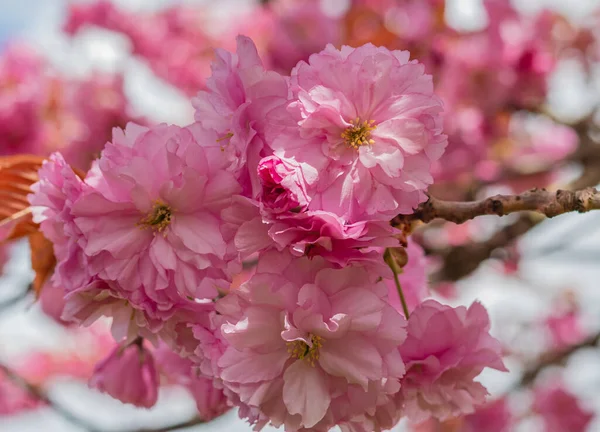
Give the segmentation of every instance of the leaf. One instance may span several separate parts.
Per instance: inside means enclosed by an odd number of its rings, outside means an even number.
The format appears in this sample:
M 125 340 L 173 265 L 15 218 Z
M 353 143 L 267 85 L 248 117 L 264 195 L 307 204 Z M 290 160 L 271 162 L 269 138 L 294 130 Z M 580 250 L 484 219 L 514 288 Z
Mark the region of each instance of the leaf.
M 16 156 L 0 157 L 0 243 L 28 236 L 31 252 L 31 264 L 35 274 L 33 288 L 37 296 L 52 273 L 56 264 L 56 258 L 53 251 L 53 245 L 39 230 L 39 226 L 33 222 L 32 211 L 27 196 L 31 191 L 31 185 L 39 180 L 38 172 L 45 159 L 39 156 L 29 155 L 14 155 Z M 74 169 L 75 174 L 84 179 L 85 173 L 80 170 Z
M 47 239 L 44 236 L 39 230 L 29 235 L 29 240 L 31 252 L 31 262 L 32 268 L 35 272 L 35 278 L 33 284 L 33 289 L 38 297 L 42 288 L 52 273 L 56 264 L 56 258 L 54 254 L 52 243 Z
M 38 180 L 38 171 L 42 165 L 44 158 L 32 155 L 16 155 L 14 156 L 0 157 L 0 242 L 21 238 L 37 231 L 37 226 L 33 221 L 27 196 L 31 191 L 31 185 Z

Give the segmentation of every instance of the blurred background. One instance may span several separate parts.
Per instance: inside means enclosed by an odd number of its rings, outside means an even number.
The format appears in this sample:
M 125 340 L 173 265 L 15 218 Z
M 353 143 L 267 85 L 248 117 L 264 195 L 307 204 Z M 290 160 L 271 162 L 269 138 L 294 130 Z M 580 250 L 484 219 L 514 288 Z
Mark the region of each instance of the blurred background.
M 436 171 L 433 196 L 459 200 L 476 199 L 496 193 L 517 193 L 532 187 L 567 187 L 576 189 L 600 184 L 600 151 L 596 109 L 600 100 L 599 59 L 600 0 L 489 0 L 277 0 L 259 2 L 248 0 L 193 1 L 157 0 L 75 1 L 57 0 L 0 0 L 0 155 L 62 151 L 71 164 L 85 170 L 111 135 L 112 128 L 133 121 L 146 124 L 166 122 L 184 125 L 194 120 L 190 98 L 206 85 L 215 46 L 233 51 L 238 32 L 253 37 L 267 66 L 284 73 L 328 43 L 357 45 L 369 42 L 395 49 L 408 49 L 433 74 L 438 94 L 444 99 L 449 147 Z M 507 403 L 514 419 L 510 431 L 570 431 L 563 425 L 551 430 L 537 391 L 550 383 L 564 391 L 562 408 L 586 420 L 579 430 L 600 431 L 600 352 L 597 348 L 600 328 L 600 212 L 580 215 L 566 215 L 547 221 L 526 214 L 502 218 L 486 217 L 461 225 L 435 223 L 414 233 L 425 252 L 433 295 L 455 305 L 481 300 L 489 310 L 493 322 L 492 333 L 505 344 L 509 373 L 485 372 L 480 378 L 495 399 Z M 167 431 L 171 425 L 191 423 L 190 431 L 251 431 L 232 411 L 206 424 L 198 424 L 196 404 L 185 385 L 166 376 L 157 406 L 150 410 L 134 409 L 86 387 L 93 367 L 114 346 L 105 321 L 86 329 L 74 328 L 60 321 L 60 305 L 54 293 L 42 290 L 38 302 L 31 286 L 34 279 L 26 240 L 0 247 L 0 364 L 0 421 L 1 431 Z M 396 430 L 453 431 L 471 430 L 472 418 L 446 424 L 399 425 Z

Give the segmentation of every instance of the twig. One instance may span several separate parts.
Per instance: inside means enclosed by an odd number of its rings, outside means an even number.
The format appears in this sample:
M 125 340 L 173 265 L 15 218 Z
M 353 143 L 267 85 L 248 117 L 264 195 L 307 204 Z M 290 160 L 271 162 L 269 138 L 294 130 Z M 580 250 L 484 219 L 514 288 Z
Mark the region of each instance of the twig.
M 591 210 L 600 209 L 600 193 L 592 187 L 576 191 L 560 190 L 551 193 L 545 189 L 533 189 L 517 195 L 497 195 L 483 200 L 466 202 L 444 201 L 431 197 L 417 208 L 412 215 L 399 215 L 392 221 L 396 225 L 407 223 L 418 220 L 428 223 L 437 218 L 460 224 L 479 216 L 488 215 L 495 215 L 502 216 L 521 211 L 533 211 L 551 218 L 555 216 L 570 212 L 586 212 Z
M 41 389 L 37 386 L 29 382 L 7 366 L 3 364 L 0 364 L 0 370 L 13 382 L 25 390 L 31 395 L 51 408 L 65 419 L 89 432 L 101 432 L 101 430 L 78 417 L 48 397 L 48 395 Z
M 169 426 L 156 428 L 145 428 L 134 431 L 136 432 L 169 432 L 190 427 L 191 427 L 205 423 L 202 419 L 195 417 L 195 418 L 182 422 L 174 424 Z
M 532 383 L 545 368 L 552 365 L 556 365 L 564 363 L 570 355 L 582 348 L 597 346 L 600 341 L 600 333 L 597 334 L 590 337 L 577 344 L 571 346 L 559 352 L 551 353 L 543 356 L 539 362 L 525 371 L 517 387 L 524 387 Z
M 490 258 L 494 250 L 506 246 L 527 232 L 537 223 L 537 219 L 533 218 L 529 215 L 523 215 L 516 222 L 505 227 L 498 231 L 487 240 L 478 242 L 470 242 L 463 245 L 453 247 L 449 247 L 434 252 L 444 260 L 443 261 L 442 267 L 435 273 L 430 276 L 431 282 L 435 283 L 443 281 L 448 281 L 452 282 L 457 281 L 468 275 L 477 269 L 482 262 Z

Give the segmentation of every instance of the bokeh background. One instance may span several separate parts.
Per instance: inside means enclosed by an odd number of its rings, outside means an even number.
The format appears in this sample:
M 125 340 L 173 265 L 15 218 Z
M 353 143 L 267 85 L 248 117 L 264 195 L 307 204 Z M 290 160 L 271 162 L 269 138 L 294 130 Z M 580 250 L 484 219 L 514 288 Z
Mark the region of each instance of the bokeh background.
M 582 215 L 566 215 L 544 223 L 527 233 L 518 244 L 518 271 L 507 271 L 501 258 L 489 260 L 470 276 L 457 283 L 451 304 L 465 304 L 479 298 L 489 310 L 493 321 L 492 333 L 520 355 L 506 358 L 510 373 L 485 372 L 480 378 L 494 396 L 511 391 L 520 382 L 524 366 L 523 358 L 533 358 L 544 350 L 547 329 L 542 325 L 554 311 L 573 306 L 577 311 L 577 332 L 594 335 L 600 328 L 600 213 Z M 33 278 L 26 244 L 18 243 L 10 246 L 8 262 L 0 279 L 0 305 L 0 329 L 0 361 L 39 379 L 53 400 L 79 418 L 103 431 L 133 431 L 175 423 L 195 416 L 195 403 L 185 390 L 175 386 L 162 388 L 158 405 L 151 410 L 136 409 L 88 389 L 85 378 L 93 364 L 111 344 L 104 322 L 90 330 L 65 328 L 46 316 L 30 296 L 21 296 Z M 135 115 L 153 122 L 189 123 L 193 117 L 188 94 L 157 76 L 144 60 L 131 55 L 131 44 L 122 34 L 92 27 L 83 29 L 73 38 L 62 31 L 69 1 L 63 0 L 0 0 L 0 54 L 16 40 L 26 42 L 47 60 L 56 74 L 69 79 L 84 79 L 94 73 L 118 73 L 123 75 L 123 89 Z M 600 75 L 596 64 L 588 74 L 581 62 L 564 60 L 552 72 L 546 107 L 557 119 L 572 123 L 588 115 L 600 99 Z M 118 6 L 135 13 L 154 11 L 181 4 L 204 6 L 203 30 L 218 35 L 257 5 L 249 0 L 170 1 L 166 0 L 114 0 Z M 567 388 L 579 397 L 586 409 L 600 413 L 600 350 L 591 347 L 579 350 L 568 358 L 561 373 Z M 49 407 L 0 415 L 0 430 L 10 432 L 56 431 L 65 432 L 85 430 Z M 586 22 L 600 7 L 600 0 L 522 0 L 514 3 L 524 14 L 534 14 L 545 6 L 559 11 L 575 23 Z M 479 0 L 447 0 L 444 18 L 450 26 L 463 31 L 474 31 L 485 27 L 487 18 Z M 250 427 L 230 412 L 217 420 L 189 429 L 201 431 L 249 431 Z M 468 228 L 483 237 L 512 219 L 499 221 L 491 217 L 482 219 Z M 534 415 L 519 423 L 515 430 L 525 432 L 545 430 L 541 420 Z M 324 7 L 334 11 L 348 7 L 345 0 L 323 0 Z M 524 392 L 513 395 L 511 402 L 517 411 L 531 395 Z M 0 398 L 11 398 L 13 389 L 0 381 Z M 578 167 L 568 167 L 560 174 L 568 178 L 576 175 Z M 589 427 L 590 431 L 600 431 L 600 419 L 595 419 Z M 402 422 L 396 430 L 408 430 Z M 553 367 L 543 373 L 553 374 Z M 325 31 L 315 27 L 314 32 Z

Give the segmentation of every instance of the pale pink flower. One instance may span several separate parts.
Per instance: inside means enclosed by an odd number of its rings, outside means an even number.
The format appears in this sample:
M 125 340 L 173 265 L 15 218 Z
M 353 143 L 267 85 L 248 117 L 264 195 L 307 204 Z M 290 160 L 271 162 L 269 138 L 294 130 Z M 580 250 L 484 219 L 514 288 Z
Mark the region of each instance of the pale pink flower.
M 350 415 L 361 415 L 376 404 L 376 396 L 371 402 L 368 391 L 386 381 L 396 382 L 396 392 L 399 379 L 404 372 L 404 365 L 396 348 L 404 337 L 402 317 L 386 303 L 386 286 L 374 281 L 374 276 L 361 267 L 328 268 L 325 261 L 316 257 L 311 260 L 307 258 L 293 259 L 286 254 L 273 253 L 263 255 L 255 275 L 231 295 L 239 298 L 235 302 L 227 301 L 235 317 L 222 326 L 222 332 L 229 345 L 218 363 L 222 384 L 239 396 L 239 405 L 257 409 L 276 426 L 284 424 L 288 430 L 325 430 Z M 347 413 L 348 398 L 356 400 L 351 404 L 361 408 L 357 412 Z
M 156 403 L 158 396 L 158 388 L 159 378 L 153 355 L 140 343 L 134 343 L 129 345 L 119 345 L 101 362 L 97 365 L 89 382 L 90 386 L 119 400 L 124 403 L 128 403 L 141 407 L 150 408 Z
M 197 372 L 193 362 L 188 358 L 184 358 L 175 353 L 168 346 L 162 345 L 154 351 L 154 355 L 159 368 L 164 375 L 173 383 L 180 385 L 186 388 L 194 398 L 201 420 L 208 421 L 223 414 L 230 408 L 224 395 L 222 389 L 215 388 L 213 384 L 213 379 L 202 376 Z
M 546 432 L 583 432 L 588 430 L 588 426 L 594 417 L 594 412 L 584 407 L 575 395 L 568 391 L 560 381 L 538 386 L 534 390 L 534 395 L 533 410 L 541 415 L 544 422 Z
M 83 182 L 66 162 L 60 153 L 54 153 L 48 159 L 44 161 L 38 173 L 39 180 L 31 186 L 32 193 L 28 197 L 30 203 L 34 209 L 34 222 L 39 223 L 42 232 L 53 244 L 56 257 L 59 261 L 65 256 L 67 243 L 77 240 L 73 238 L 78 234 L 78 230 L 73 221 L 70 209 L 74 201 L 79 198 L 85 186 Z
M 446 144 L 446 136 L 442 135 L 441 102 L 434 94 L 431 76 L 424 74 L 424 66 L 416 61 L 409 61 L 409 53 L 405 51 L 391 51 L 368 44 L 355 49 L 344 45 L 340 51 L 329 45 L 321 52 L 310 57 L 309 63 L 301 62 L 292 70 L 291 83 L 292 96 L 288 104 L 269 113 L 269 127 L 267 135 L 276 155 L 284 159 L 293 159 L 300 164 L 309 186 L 308 192 L 311 197 L 310 210 L 320 210 L 334 213 L 350 224 L 364 220 L 386 220 L 399 213 L 410 213 L 414 207 L 426 199 L 425 190 L 432 182 L 431 163 L 440 157 Z
M 409 238 L 406 250 L 408 257 L 408 261 L 399 277 L 399 279 L 409 312 L 415 309 L 429 294 L 427 283 L 426 266 L 426 259 L 423 249 L 415 242 Z M 387 279 L 386 283 L 388 287 L 388 296 L 390 304 L 401 313 L 403 311 L 399 295 L 394 280 Z
M 113 333 L 116 339 L 132 340 L 139 336 L 155 341 L 158 336 L 172 347 L 182 352 L 192 352 L 197 344 L 188 325 L 212 310 L 211 304 L 198 304 L 194 298 L 215 297 L 220 289 L 228 286 L 222 268 L 231 261 L 226 270 L 236 271 L 237 264 L 232 240 L 228 243 L 221 233 L 221 227 L 233 241 L 233 233 L 220 222 L 220 210 L 226 206 L 239 186 L 225 170 L 219 170 L 218 158 L 207 160 L 207 154 L 195 139 L 213 140 L 214 134 L 203 135 L 198 127 L 186 129 L 163 126 L 150 130 L 130 125 L 125 134 L 115 130 L 115 142 L 110 144 L 88 175 L 85 183 L 78 179 L 60 156 L 56 155 L 42 167 L 38 184 L 33 186 L 32 205 L 42 208 L 41 229 L 53 243 L 58 262 L 51 283 L 64 290 L 66 302 L 61 319 L 88 326 L 101 316 L 111 316 Z
M 486 366 L 506 372 L 502 359 L 500 343 L 489 334 L 490 322 L 485 308 L 479 303 L 472 304 L 468 309 L 462 306 L 455 308 L 443 305 L 433 300 L 426 300 L 413 311 L 408 322 L 408 337 L 399 349 L 408 370 L 403 378 L 400 394 L 404 404 L 404 413 L 412 422 L 420 422 L 432 417 L 443 420 L 460 415 L 473 413 L 477 405 L 483 404 L 488 393 L 484 386 L 474 380 Z
M 194 337 L 197 342 L 197 347 L 191 357 L 201 373 L 206 377 L 215 378 L 219 377 L 219 371 L 218 362 L 229 344 L 224 338 L 220 330 L 221 325 L 227 323 L 221 311 L 219 314 L 211 313 L 204 322 L 198 322 L 194 324 L 192 328 Z M 218 302 L 222 311 L 225 307 L 224 305 L 232 300 L 236 300 L 237 296 L 226 296 Z M 235 315 L 229 310 L 230 317 Z
M 202 147 L 202 142 L 214 142 L 216 134 L 199 128 L 184 128 L 162 125 L 149 129 L 130 124 L 124 133 L 116 129 L 112 142 L 107 145 L 101 157 L 85 179 L 89 189 L 72 206 L 75 223 L 83 234 L 80 241 L 92 271 L 105 281 L 111 281 L 126 292 L 139 291 L 150 298 L 185 296 L 211 298 L 218 294 L 210 280 L 221 277 L 220 269 L 235 258 L 228 256 L 228 247 L 220 212 L 230 204 L 233 195 L 241 188 L 230 174 L 222 168 L 221 158 Z
M 216 57 L 212 64 L 212 75 L 207 81 L 207 90 L 199 92 L 192 102 L 195 109 L 195 118 L 203 127 L 216 130 L 220 136 L 215 144 L 227 155 L 232 163 L 230 168 L 244 180 L 248 179 L 255 195 L 258 185 L 256 166 L 262 157 L 270 155 L 271 151 L 265 147 L 264 132 L 266 113 L 278 105 L 285 103 L 288 96 L 288 80 L 276 72 L 265 70 L 252 39 L 238 35 L 236 54 L 220 49 L 215 50 Z

